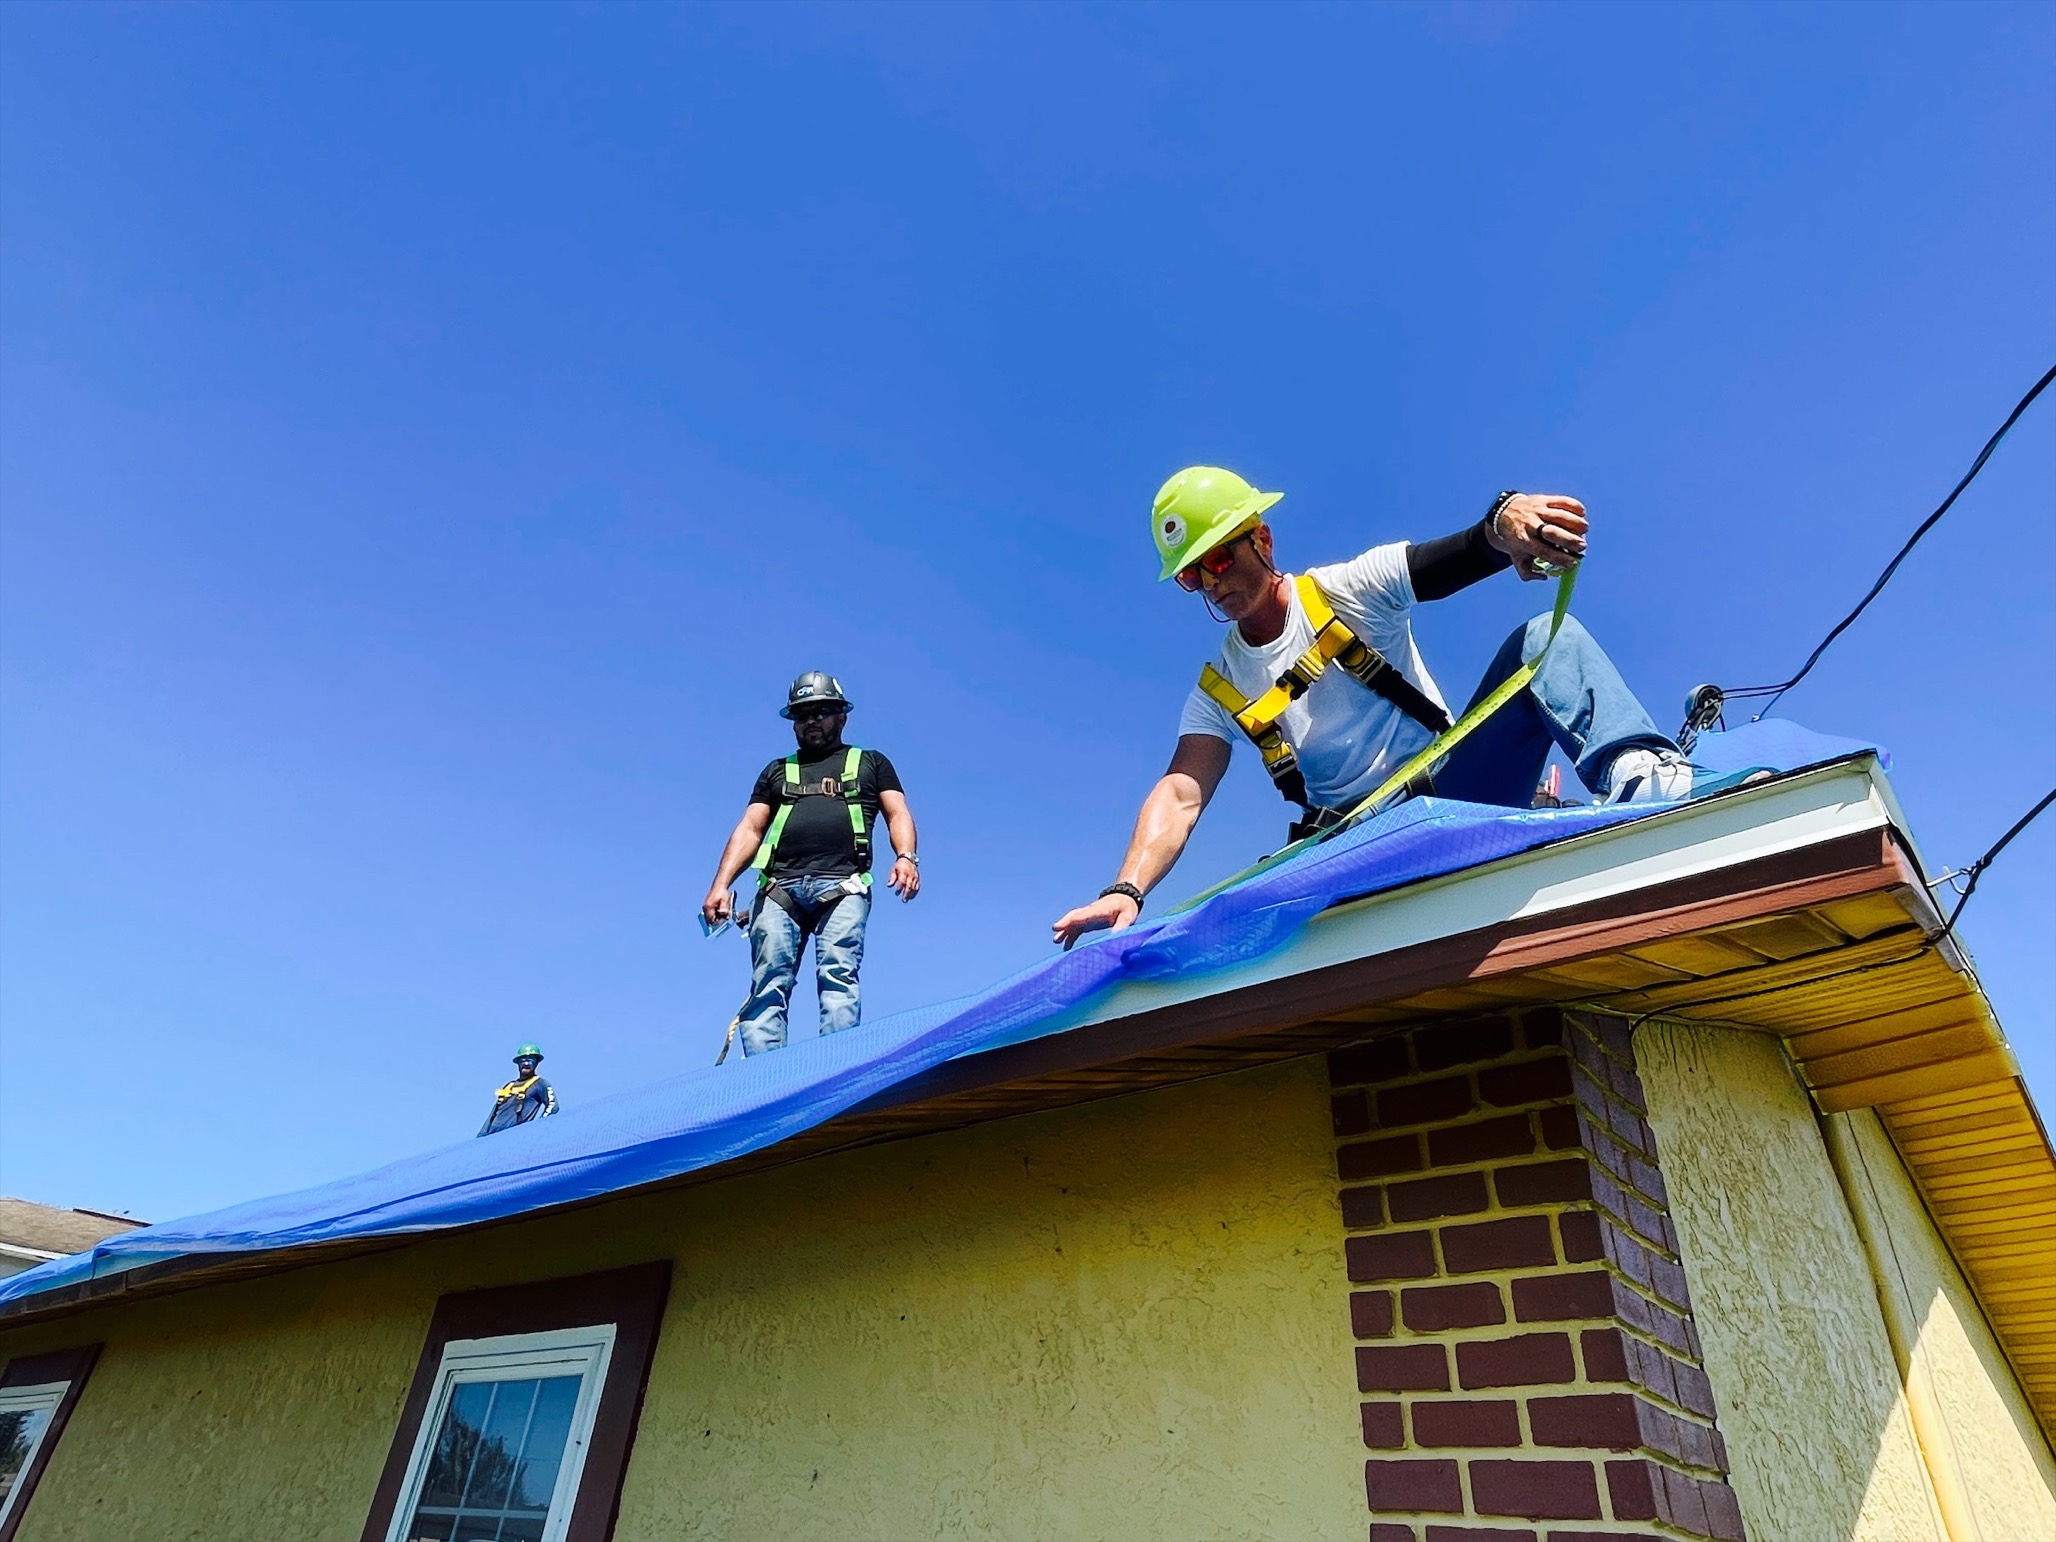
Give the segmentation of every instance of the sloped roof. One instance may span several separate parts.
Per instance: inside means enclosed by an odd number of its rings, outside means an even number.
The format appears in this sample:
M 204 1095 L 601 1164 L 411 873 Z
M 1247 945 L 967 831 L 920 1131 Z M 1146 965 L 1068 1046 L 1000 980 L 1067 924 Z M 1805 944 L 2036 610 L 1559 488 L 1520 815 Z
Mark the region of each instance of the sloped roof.
M 74 1254 L 89 1248 L 106 1237 L 142 1226 L 142 1222 L 89 1211 L 52 1207 L 17 1198 L 0 1196 L 0 1244 L 56 1255 Z
M 1968 959 L 1941 931 L 1904 823 L 1874 751 L 1772 724 L 1696 750 L 1735 780 L 1752 763 L 1796 767 L 1766 781 L 1661 809 L 1517 811 L 1426 801 L 1406 805 L 1188 908 L 1095 941 L 981 992 L 733 1065 L 686 1074 L 481 1141 L 467 1141 L 326 1186 L 112 1238 L 90 1259 L 60 1261 L 0 1283 L 0 1322 L 76 1309 L 115 1294 L 185 1287 L 391 1245 L 421 1231 L 489 1224 L 650 1187 L 702 1182 L 836 1150 L 1156 1086 L 1355 1042 L 1390 1024 L 1550 1002 L 1741 1023 L 1782 1033 L 1823 1108 L 1877 1107 L 2046 1424 L 2056 1429 L 2056 1319 L 2037 1293 L 2056 1248 L 2056 1161 Z

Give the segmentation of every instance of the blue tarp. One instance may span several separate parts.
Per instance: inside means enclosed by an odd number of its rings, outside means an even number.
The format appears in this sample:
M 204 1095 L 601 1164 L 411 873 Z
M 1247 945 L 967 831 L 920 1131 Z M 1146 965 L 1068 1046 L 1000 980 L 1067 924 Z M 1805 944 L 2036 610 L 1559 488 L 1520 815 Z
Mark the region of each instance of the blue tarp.
M 174 1257 L 285 1248 L 350 1238 L 413 1233 L 499 1219 L 682 1175 L 776 1144 L 957 1056 L 1035 1036 L 1036 1028 L 1125 982 L 1204 973 L 1253 959 L 1285 943 L 1311 916 L 1336 903 L 1468 868 L 1661 810 L 1662 805 L 1529 811 L 1425 799 L 1408 802 L 1232 886 L 1195 907 L 1089 940 L 978 993 L 899 1014 L 728 1066 L 702 1069 L 594 1101 L 485 1139 L 470 1138 L 332 1183 L 119 1234 L 84 1254 L 58 1259 L 0 1282 L 0 1303 Z M 1700 738 L 1694 748 L 1695 796 L 1732 786 L 1753 770 L 1791 771 L 1875 750 L 1774 720 Z

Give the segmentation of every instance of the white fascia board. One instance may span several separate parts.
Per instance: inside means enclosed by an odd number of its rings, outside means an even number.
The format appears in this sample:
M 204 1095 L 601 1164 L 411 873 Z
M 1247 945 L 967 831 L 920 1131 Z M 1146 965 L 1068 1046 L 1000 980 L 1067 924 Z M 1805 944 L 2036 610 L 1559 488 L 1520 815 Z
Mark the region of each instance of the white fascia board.
M 1311 919 L 1290 942 L 1248 963 L 1185 978 L 1127 982 L 1001 1042 L 1018 1042 L 1187 1003 L 1513 921 L 1550 913 L 1885 826 L 1904 827 L 1875 757 L 1865 756 L 1675 806 L 1656 814 L 1332 908 Z
M 67 1255 L 56 1252 L 36 1249 L 17 1244 L 0 1241 L 0 1257 L 27 1261 L 33 1264 L 44 1262 Z

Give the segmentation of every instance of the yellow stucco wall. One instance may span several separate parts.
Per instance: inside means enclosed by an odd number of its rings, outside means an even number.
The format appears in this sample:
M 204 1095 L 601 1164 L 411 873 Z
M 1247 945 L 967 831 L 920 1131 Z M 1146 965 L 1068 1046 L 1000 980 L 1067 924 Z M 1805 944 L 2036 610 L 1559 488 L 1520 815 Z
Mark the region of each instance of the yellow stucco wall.
M 1362 1535 L 1362 1468 L 1325 1084 L 1318 1062 L 1304 1062 L 888 1146 L 670 1195 L 651 1196 L 263 1280 L 148 1301 L 0 1337 L 0 1357 L 102 1337 L 108 1347 L 26 1514 L 21 1540 L 356 1538 L 438 1293 L 673 1257 L 676 1276 L 622 1503 L 618 1538 L 1339 1536 Z
M 1843 1130 L 1854 1159 L 1847 1189 L 1880 1246 L 1883 1281 L 1877 1288 L 1894 1293 L 1901 1319 L 1918 1335 L 1910 1348 L 1935 1395 L 1940 1425 L 1927 1456 L 1931 1463 L 1945 1463 L 1957 1474 L 1976 1535 L 1987 1539 L 2056 1538 L 2056 1462 L 1990 1328 L 1876 1115 L 1865 1110 L 1828 1117 Z
M 2056 1537 L 2056 1465 L 2000 1350 L 1874 1114 L 1830 1115 L 1860 1162 L 1852 1184 L 1839 1179 L 1809 1100 L 1775 1037 L 1724 1027 L 1650 1021 L 1636 1032 L 1637 1053 L 1743 1516 L 1753 1539 L 1944 1539 L 1946 1532 L 1931 1463 L 1968 1495 L 1972 1535 L 1993 1541 Z M 1880 1271 L 1900 1294 L 1901 1320 L 1918 1326 L 1919 1350 L 1941 1407 L 1945 1450 L 1922 1449 L 1878 1296 Z M 1863 1232 L 1889 1241 L 1891 1255 L 1877 1272 L 1864 1252 Z M 1861 1229 L 1849 1210 L 1851 1191 L 1867 1211 Z
M 1942 1522 L 1922 1462 L 1868 1266 L 1814 1118 L 1811 1103 L 1775 1038 L 1730 1028 L 1651 1021 L 1636 1030 L 1637 1057 L 1732 1471 L 1732 1481 L 1752 1542 L 1943 1542 Z

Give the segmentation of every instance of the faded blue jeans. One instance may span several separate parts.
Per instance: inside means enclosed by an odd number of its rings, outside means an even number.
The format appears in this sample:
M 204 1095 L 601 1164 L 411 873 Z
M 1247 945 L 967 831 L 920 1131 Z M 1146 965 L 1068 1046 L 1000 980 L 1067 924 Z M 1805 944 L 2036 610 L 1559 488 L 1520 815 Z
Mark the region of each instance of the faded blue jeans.
M 798 877 L 781 881 L 779 887 L 806 913 L 813 933 L 821 1033 L 829 1033 L 855 1026 L 860 1020 L 859 981 L 865 926 L 871 902 L 868 888 L 859 893 L 846 893 L 847 879 L 825 877 Z M 787 1014 L 806 938 L 799 922 L 766 891 L 760 894 L 749 926 L 752 960 L 752 991 L 740 1017 L 739 1033 L 746 1056 L 784 1047 L 787 1037 Z
M 1528 688 L 1485 721 L 1452 751 L 1434 777 L 1436 796 L 1520 808 L 1530 807 L 1552 743 L 1562 748 L 1588 789 L 1601 796 L 1606 769 L 1615 755 L 1630 747 L 1676 748 L 1675 741 L 1658 729 L 1602 648 L 1575 618 L 1567 616 L 1546 661 Z M 1493 660 L 1470 701 L 1474 705 L 1536 653 L 1547 638 L 1551 617 L 1546 612 L 1512 632 Z

